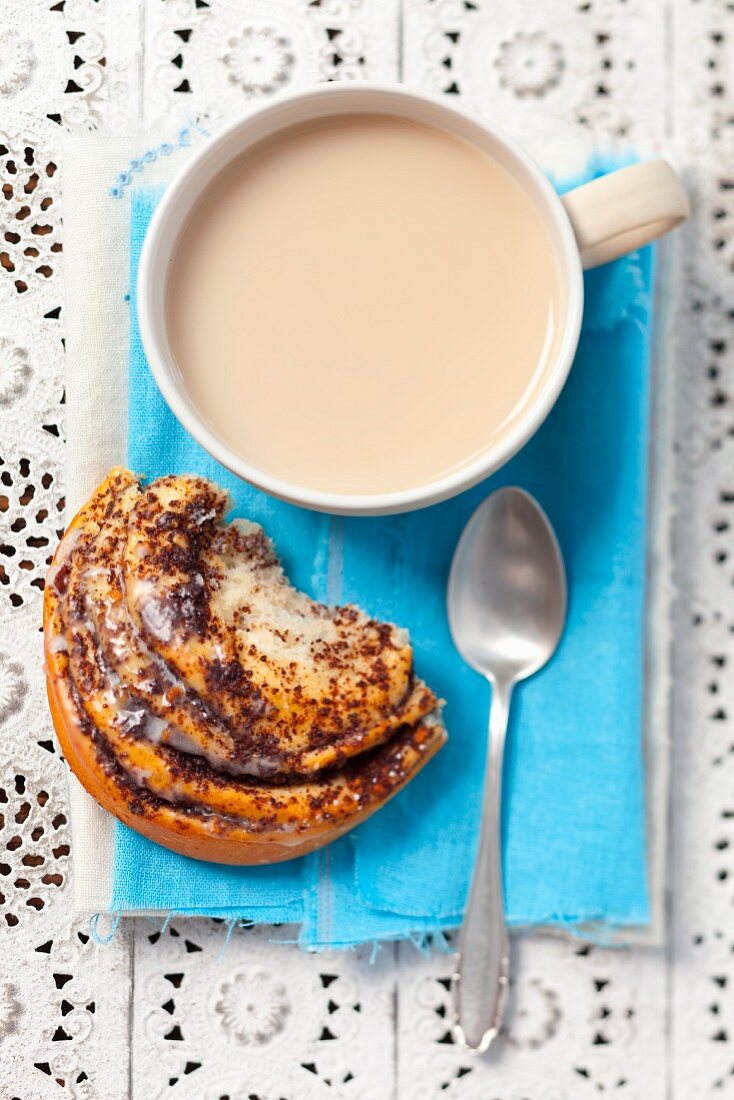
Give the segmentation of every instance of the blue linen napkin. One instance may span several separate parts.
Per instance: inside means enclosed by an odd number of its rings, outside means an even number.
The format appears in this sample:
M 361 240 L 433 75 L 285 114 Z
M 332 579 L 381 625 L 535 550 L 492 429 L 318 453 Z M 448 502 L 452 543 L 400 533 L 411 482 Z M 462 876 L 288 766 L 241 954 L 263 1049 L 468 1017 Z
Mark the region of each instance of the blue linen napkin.
M 144 357 L 136 320 L 135 291 L 139 253 L 159 193 L 145 189 L 132 195 L 129 466 L 149 479 L 170 472 L 205 474 L 229 488 L 238 513 L 261 522 L 272 537 L 293 582 L 321 600 L 357 602 L 374 615 L 409 627 L 418 671 L 446 701 L 447 746 L 399 796 L 355 832 L 319 853 L 273 867 L 231 868 L 196 862 L 166 851 L 117 823 L 112 911 L 168 911 L 268 923 L 300 923 L 299 943 L 308 948 L 344 947 L 367 941 L 410 937 L 416 940 L 460 923 L 475 851 L 485 756 L 489 689 L 459 658 L 450 640 L 445 609 L 445 587 L 452 553 L 463 526 L 482 498 L 499 485 L 518 484 L 537 496 L 556 528 L 566 561 L 570 592 L 568 627 L 556 657 L 541 675 L 520 687 L 515 698 L 507 755 L 503 829 L 506 908 L 512 926 L 556 925 L 579 932 L 593 924 L 600 938 L 648 922 L 641 731 L 648 441 L 651 255 L 650 249 L 587 275 L 585 323 L 579 351 L 565 390 L 545 424 L 520 455 L 487 482 L 446 503 L 410 514 L 380 518 L 337 518 L 297 509 L 242 483 L 211 459 L 175 420 L 158 391 Z

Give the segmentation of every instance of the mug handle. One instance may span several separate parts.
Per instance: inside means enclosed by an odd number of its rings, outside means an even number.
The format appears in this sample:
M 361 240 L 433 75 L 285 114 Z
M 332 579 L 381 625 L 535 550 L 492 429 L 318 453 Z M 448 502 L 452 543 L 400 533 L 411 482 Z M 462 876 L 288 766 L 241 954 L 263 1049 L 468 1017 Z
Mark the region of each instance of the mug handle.
M 576 237 L 583 267 L 587 269 L 606 263 L 643 246 L 667 233 L 686 219 L 690 211 L 689 201 L 680 179 L 669 163 L 663 159 L 655 159 L 618 170 L 581 186 L 561 197 Z

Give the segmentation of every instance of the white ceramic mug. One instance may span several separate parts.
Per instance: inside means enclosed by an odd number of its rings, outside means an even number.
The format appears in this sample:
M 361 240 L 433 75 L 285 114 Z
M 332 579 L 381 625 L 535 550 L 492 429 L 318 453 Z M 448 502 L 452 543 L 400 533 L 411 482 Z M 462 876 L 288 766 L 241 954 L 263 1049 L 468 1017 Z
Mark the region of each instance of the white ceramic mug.
M 680 223 L 688 215 L 688 201 L 680 181 L 666 161 L 655 160 L 628 167 L 587 184 L 559 198 L 541 171 L 520 146 L 490 123 L 442 99 L 397 85 L 330 83 L 275 98 L 220 131 L 197 152 L 167 190 L 153 217 L 141 256 L 138 279 L 138 315 L 145 353 L 160 389 L 178 420 L 205 449 L 234 473 L 271 494 L 309 508 L 341 514 L 382 514 L 409 510 L 441 501 L 479 482 L 501 466 L 528 441 L 548 414 L 566 380 L 578 343 L 583 305 L 582 269 L 604 263 L 652 241 Z M 533 397 L 513 432 L 474 460 L 449 475 L 409 490 L 362 495 L 319 492 L 299 485 L 295 468 L 292 482 L 276 478 L 250 464 L 220 440 L 189 399 L 169 343 L 165 313 L 166 282 L 178 237 L 199 198 L 231 161 L 262 140 L 286 128 L 322 117 L 357 113 L 388 114 L 444 129 L 478 146 L 512 175 L 540 212 L 558 259 L 566 292 L 556 356 L 544 384 Z

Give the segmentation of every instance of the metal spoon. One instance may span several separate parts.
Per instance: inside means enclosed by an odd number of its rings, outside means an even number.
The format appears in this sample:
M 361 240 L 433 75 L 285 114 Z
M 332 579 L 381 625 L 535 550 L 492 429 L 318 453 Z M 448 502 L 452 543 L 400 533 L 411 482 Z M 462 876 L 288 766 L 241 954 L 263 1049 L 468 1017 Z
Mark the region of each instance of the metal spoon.
M 454 642 L 467 663 L 492 683 L 492 698 L 489 725 L 489 746 L 479 847 L 467 908 L 459 939 L 455 973 L 452 978 L 453 1032 L 457 1041 L 479 1053 L 485 1052 L 501 1028 L 509 979 L 509 940 L 504 917 L 501 853 L 501 784 L 504 746 L 512 692 L 516 683 L 541 669 L 555 652 L 564 627 L 566 612 L 566 577 L 558 543 L 549 521 L 535 500 L 519 488 L 503 488 L 490 495 L 476 511 L 463 531 L 453 559 L 448 588 L 448 616 Z

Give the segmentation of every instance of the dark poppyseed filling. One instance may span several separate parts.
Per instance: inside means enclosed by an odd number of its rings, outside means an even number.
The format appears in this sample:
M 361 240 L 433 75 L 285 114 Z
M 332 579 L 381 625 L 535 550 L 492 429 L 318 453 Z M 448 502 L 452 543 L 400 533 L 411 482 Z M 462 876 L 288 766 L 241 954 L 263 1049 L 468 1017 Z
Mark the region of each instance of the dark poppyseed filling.
M 284 656 L 270 672 L 273 658 L 246 639 L 252 608 L 246 601 L 234 611 L 230 625 L 221 620 L 215 600 L 226 580 L 225 561 L 244 560 L 257 583 L 286 586 L 267 536 L 260 530 L 243 530 L 223 523 L 227 502 L 223 493 L 201 479 L 165 478 L 145 490 L 124 473 L 97 502 L 52 581 L 58 599 L 65 677 L 82 735 L 91 739 L 98 765 L 119 791 L 132 814 L 151 818 L 165 810 L 206 824 L 207 830 L 224 836 L 235 827 L 255 833 L 278 829 L 297 832 L 317 822 L 331 822 L 379 804 L 409 777 L 428 746 L 436 744 L 436 726 L 422 721 L 438 707 L 433 693 L 416 679 L 409 650 L 391 625 L 367 618 L 352 606 L 331 609 L 303 598 L 309 617 L 323 623 L 329 637 L 315 635 L 309 653 L 320 696 L 305 687 L 299 662 L 287 659 L 293 626 L 271 631 L 281 642 Z M 246 795 L 254 817 L 243 818 L 206 807 L 207 791 L 222 791 L 220 805 L 235 794 Z M 128 604 L 130 577 L 153 599 L 152 614 L 136 616 Z M 160 767 L 173 786 L 186 787 L 186 796 L 161 794 Z M 146 786 L 152 771 L 136 761 L 152 759 L 156 758 L 156 791 Z M 296 803 L 307 820 L 288 817 Z

